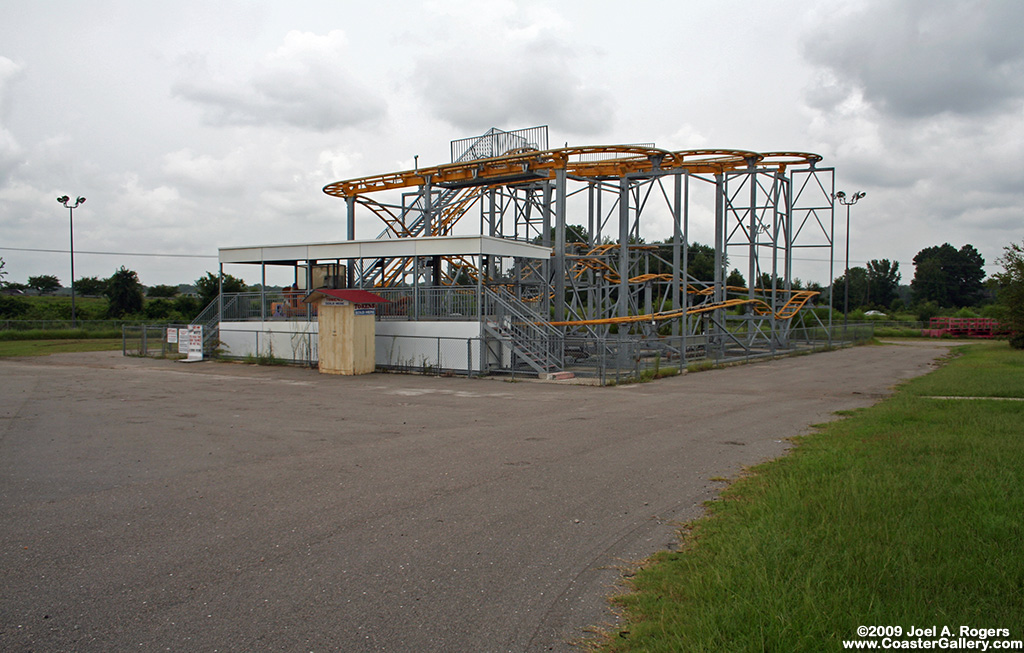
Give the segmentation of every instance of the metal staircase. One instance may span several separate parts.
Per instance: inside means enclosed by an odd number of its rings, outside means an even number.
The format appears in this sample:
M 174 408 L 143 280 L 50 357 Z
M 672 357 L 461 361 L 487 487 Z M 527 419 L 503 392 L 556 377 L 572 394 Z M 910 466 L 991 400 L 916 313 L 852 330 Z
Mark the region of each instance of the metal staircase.
M 562 371 L 564 367 L 564 340 L 563 335 L 505 289 L 484 287 L 484 313 L 482 317 L 485 343 L 491 356 L 498 361 L 497 367 L 513 371 L 531 369 L 541 375 Z M 507 356 L 502 347 L 508 348 Z
M 195 318 L 191 321 L 189 325 L 201 325 L 203 329 L 203 346 L 204 356 L 211 356 L 219 345 L 219 328 L 222 312 L 220 305 L 220 296 L 218 296 Z M 235 309 L 239 298 L 239 294 L 230 294 L 225 296 L 223 310 L 223 315 L 229 315 Z
M 379 214 L 388 226 L 378 235 L 377 240 L 394 238 L 396 234 L 401 238 L 442 235 L 449 233 L 452 225 L 462 214 L 468 199 L 466 189 L 446 188 L 434 199 L 431 208 L 431 233 L 425 233 L 428 222 L 425 214 L 418 202 L 411 207 L 406 208 L 397 216 L 385 214 Z M 391 260 L 390 265 L 382 265 L 380 258 L 367 264 L 362 283 L 366 286 L 389 285 L 394 278 L 401 276 L 408 262 L 401 258 Z M 409 224 L 405 224 L 405 217 L 415 211 L 416 218 Z

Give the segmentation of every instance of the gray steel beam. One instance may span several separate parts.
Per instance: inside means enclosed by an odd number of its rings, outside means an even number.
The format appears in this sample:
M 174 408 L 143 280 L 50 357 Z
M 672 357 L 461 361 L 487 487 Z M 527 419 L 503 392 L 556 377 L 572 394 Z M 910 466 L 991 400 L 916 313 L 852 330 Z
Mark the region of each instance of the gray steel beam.
M 629 181 L 623 176 L 619 181 L 619 203 L 618 207 L 619 221 L 619 262 L 618 266 L 619 284 L 619 294 L 617 306 L 617 317 L 628 317 L 629 282 L 628 284 L 630 259 L 629 248 L 630 225 L 629 218 Z M 621 333 L 626 329 L 620 329 Z
M 569 271 L 566 266 L 566 258 L 565 254 L 566 242 L 566 172 L 563 168 L 556 171 L 555 190 L 555 235 L 553 269 L 554 279 L 554 321 L 565 321 L 565 280 Z

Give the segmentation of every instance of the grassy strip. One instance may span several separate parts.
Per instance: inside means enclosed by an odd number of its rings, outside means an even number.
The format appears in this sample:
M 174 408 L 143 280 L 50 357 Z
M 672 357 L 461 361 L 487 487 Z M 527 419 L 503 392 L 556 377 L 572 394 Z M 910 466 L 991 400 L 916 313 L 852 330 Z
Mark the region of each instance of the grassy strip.
M 1010 350 L 1005 342 L 966 346 L 938 373 L 909 382 L 895 396 L 802 438 L 789 456 L 757 467 L 709 506 L 709 516 L 693 524 L 679 552 L 659 554 L 634 577 L 635 592 L 616 599 L 626 613 L 626 625 L 603 644 L 606 651 L 841 651 L 841 639 L 855 639 L 858 625 L 981 627 L 1008 628 L 1013 639 L 1024 638 L 1024 402 L 979 400 L 955 401 L 931 399 L 929 395 L 979 395 L 979 388 L 999 388 L 999 396 L 1024 397 L 1024 352 Z
M 874 337 L 904 337 L 919 338 L 923 337 L 921 328 L 878 326 L 874 328 Z
M 997 397 L 1024 397 L 1024 352 L 1009 349 L 1006 341 L 986 342 L 975 342 L 959 351 L 968 353 L 957 358 L 955 364 L 947 365 L 907 386 L 904 392 L 918 396 L 974 396 Z
M 0 341 L 33 340 L 46 340 L 69 339 L 77 340 L 90 339 L 106 339 L 121 338 L 122 332 L 120 328 L 112 329 L 99 329 L 95 330 L 79 328 L 80 329 L 39 329 L 17 330 L 0 330 Z
M 0 357 L 27 356 L 36 356 L 57 353 L 101 351 L 113 351 L 122 349 L 122 341 L 119 337 L 115 339 L 69 339 L 47 340 L 18 340 L 0 341 Z

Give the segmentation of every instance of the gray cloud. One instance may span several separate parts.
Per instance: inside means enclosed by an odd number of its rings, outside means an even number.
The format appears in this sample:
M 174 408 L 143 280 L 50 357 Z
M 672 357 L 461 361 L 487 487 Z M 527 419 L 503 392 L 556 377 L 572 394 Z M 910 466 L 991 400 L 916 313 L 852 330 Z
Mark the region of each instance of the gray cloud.
M 541 124 L 549 124 L 561 131 L 585 134 L 596 133 L 606 128 L 613 115 L 613 102 L 602 90 L 588 87 L 559 65 L 549 69 L 495 65 L 469 70 L 460 66 L 444 66 L 438 62 L 424 62 L 418 75 L 421 83 L 420 91 L 433 114 L 463 130 L 474 132 L 493 126 L 508 127 Z
M 1018 32 L 1024 23 L 1024 3 L 991 1 L 874 0 L 847 15 L 836 15 L 806 35 L 802 44 L 805 59 L 831 71 L 835 78 L 817 86 L 820 102 L 838 102 L 837 90 L 860 89 L 864 99 L 882 112 L 901 118 L 917 118 L 946 113 L 962 115 L 986 114 L 1024 97 L 1024 41 Z
M 351 64 L 345 57 L 345 40 L 341 31 L 333 31 L 324 36 L 308 33 L 290 32 L 280 48 L 266 57 L 248 79 L 240 82 L 219 80 L 208 77 L 177 82 L 173 88 L 173 94 L 204 107 L 207 121 L 220 125 L 284 125 L 322 132 L 376 121 L 386 113 L 386 104 L 378 94 L 360 83 L 347 71 Z
M 9 178 L 12 171 L 21 163 L 24 153 L 23 149 L 6 126 L 7 120 L 12 102 L 12 87 L 15 81 L 22 73 L 23 67 L 10 59 L 0 56 L 0 187 L 4 186 Z
M 498 5 L 491 7 L 491 16 L 451 15 L 446 18 L 458 24 L 458 45 L 425 54 L 418 60 L 412 82 L 429 109 L 436 117 L 468 132 L 478 132 L 493 126 L 504 128 L 548 124 L 562 133 L 589 135 L 606 130 L 613 119 L 615 103 L 611 92 L 588 81 L 583 71 L 582 50 L 566 40 L 572 28 L 557 14 L 546 10 L 531 14 Z

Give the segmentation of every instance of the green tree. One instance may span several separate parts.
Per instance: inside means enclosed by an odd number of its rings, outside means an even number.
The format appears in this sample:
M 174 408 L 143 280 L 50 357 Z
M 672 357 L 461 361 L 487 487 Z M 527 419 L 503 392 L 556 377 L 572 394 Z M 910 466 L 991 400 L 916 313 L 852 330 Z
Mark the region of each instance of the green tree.
M 0 318 L 8 319 L 19 318 L 26 314 L 31 308 L 30 303 L 24 299 L 20 297 L 0 295 Z
M 868 306 L 870 290 L 868 279 L 868 271 L 862 267 L 854 267 L 849 269 L 849 286 L 847 291 L 846 280 L 846 274 L 834 280 L 833 285 L 833 304 L 837 309 L 841 310 L 845 307 L 848 293 L 848 302 L 850 311 Z
M 868 303 L 888 308 L 898 296 L 898 289 L 901 276 L 898 262 L 891 262 L 887 259 L 869 261 L 866 268 L 868 288 Z
M 916 316 L 918 321 L 927 324 L 931 318 L 939 315 L 940 311 L 939 305 L 935 302 L 930 300 L 928 301 L 920 302 L 916 307 Z
M 214 301 L 220 292 L 220 287 L 218 283 L 218 277 L 211 272 L 208 271 L 206 275 L 195 281 L 195 285 L 199 294 L 199 298 L 201 303 L 204 308 Z M 223 293 L 235 293 L 244 292 L 246 288 L 244 281 L 229 274 L 222 274 Z
M 180 295 L 173 300 L 174 310 L 182 316 L 185 321 L 190 321 L 197 316 L 204 306 L 200 306 L 199 301 L 196 297 L 188 295 Z
M 120 318 L 127 314 L 132 314 L 140 312 L 143 306 L 143 288 L 136 272 L 129 270 L 123 266 L 108 279 L 106 288 L 104 293 L 109 300 L 108 313 L 110 317 Z
M 941 307 L 962 307 L 975 305 L 981 301 L 984 296 L 984 259 L 972 245 L 966 244 L 958 250 L 948 243 L 938 246 L 923 249 L 914 257 L 915 273 L 911 286 L 915 303 L 932 301 Z
M 7 276 L 7 272 L 4 269 L 6 264 L 4 260 L 0 257 L 0 288 L 4 288 L 6 285 L 5 277 Z
M 726 280 L 726 286 L 742 287 L 746 287 L 746 281 L 738 269 L 734 268 L 729 274 Z
M 996 261 L 1003 266 L 1003 271 L 994 275 L 999 285 L 998 294 L 998 299 L 1006 308 L 1007 320 L 1012 331 L 1009 344 L 1016 349 L 1024 349 L 1024 246 L 1014 243 L 1004 248 L 1004 255 Z
M 172 302 L 166 298 L 156 298 L 146 302 L 143 311 L 143 315 L 148 319 L 161 320 L 171 317 L 174 311 L 174 307 Z
M 565 228 L 565 240 L 566 244 L 578 243 L 589 244 L 589 234 L 584 226 L 576 224 L 567 224 Z M 553 245 L 556 240 L 556 228 L 552 226 L 549 232 L 550 241 Z M 543 240 L 542 236 L 538 235 L 532 241 L 533 244 L 542 244 Z
M 589 243 L 589 234 L 584 226 L 576 224 L 566 225 L 565 234 L 566 243 Z M 552 234 L 552 239 L 554 239 L 554 234 Z
M 690 242 L 687 248 L 687 262 L 686 275 L 695 280 L 709 282 L 715 279 L 715 259 L 713 247 L 696 242 Z M 657 257 L 652 256 L 650 262 L 650 272 L 657 274 L 670 274 L 672 257 L 672 238 L 667 238 L 662 241 L 654 243 L 657 247 Z M 728 258 L 723 256 L 723 262 L 727 264 Z
M 60 280 L 55 275 L 42 275 L 29 277 L 27 283 L 29 287 L 44 295 L 55 292 L 61 288 Z
M 712 282 L 715 278 L 715 263 L 714 248 L 697 242 L 689 243 L 688 249 L 687 266 L 687 274 L 694 280 Z
M 104 294 L 108 280 L 93 276 L 91 277 L 83 277 L 75 282 L 75 286 L 76 292 L 82 295 L 98 296 Z
M 147 297 L 154 298 L 172 298 L 176 296 L 178 292 L 178 287 L 169 285 L 155 285 L 148 287 L 146 293 Z

